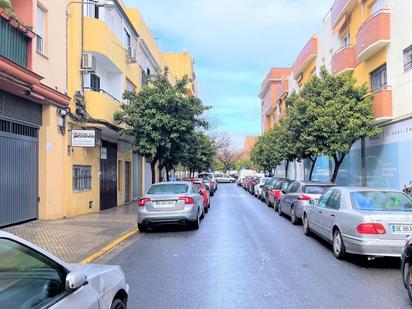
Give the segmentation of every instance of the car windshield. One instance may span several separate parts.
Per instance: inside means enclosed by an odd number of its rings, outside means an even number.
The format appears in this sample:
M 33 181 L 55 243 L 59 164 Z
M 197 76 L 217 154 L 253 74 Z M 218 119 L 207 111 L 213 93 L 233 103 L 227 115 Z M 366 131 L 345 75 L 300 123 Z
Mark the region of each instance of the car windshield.
M 188 190 L 188 185 L 184 184 L 158 184 L 160 185 L 155 185 L 151 187 L 147 193 L 150 194 L 162 195 L 169 194 L 182 194 L 187 192 Z
M 412 199 L 400 192 L 384 191 L 362 191 L 358 192 L 351 192 L 352 203 L 355 209 L 361 210 L 378 211 L 412 211 Z
M 202 187 L 200 183 L 193 183 L 193 187 L 198 190 L 202 188 L 200 187 Z
M 290 183 L 290 181 L 282 181 L 281 184 L 280 189 L 286 191 L 286 190 L 288 187 Z
M 304 187 L 304 192 L 308 194 L 323 194 L 326 190 L 330 188 L 332 186 L 324 186 L 312 185 L 308 185 Z

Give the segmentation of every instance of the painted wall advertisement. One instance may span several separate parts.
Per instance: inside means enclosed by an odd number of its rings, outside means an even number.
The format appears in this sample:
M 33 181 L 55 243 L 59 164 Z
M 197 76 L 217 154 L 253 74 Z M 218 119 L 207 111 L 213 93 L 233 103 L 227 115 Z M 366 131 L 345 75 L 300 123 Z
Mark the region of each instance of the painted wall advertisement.
M 366 171 L 366 182 L 368 187 L 376 187 L 401 189 L 412 181 L 412 118 L 404 121 L 395 123 L 382 127 L 382 131 L 379 135 L 365 139 L 365 152 L 364 163 Z M 337 180 L 337 185 L 354 186 L 361 186 L 361 164 L 362 160 L 361 155 L 360 143 L 359 141 L 354 144 L 351 151 L 346 157 L 340 169 Z M 328 181 L 333 165 L 327 157 L 319 157 L 314 170 L 312 180 Z M 310 166 L 309 162 L 305 162 L 305 178 L 308 177 Z

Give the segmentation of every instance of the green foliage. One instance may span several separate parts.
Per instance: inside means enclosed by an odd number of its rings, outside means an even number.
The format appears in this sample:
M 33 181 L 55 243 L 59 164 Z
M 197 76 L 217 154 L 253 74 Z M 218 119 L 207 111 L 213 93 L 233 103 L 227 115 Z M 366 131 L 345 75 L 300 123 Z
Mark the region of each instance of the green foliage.
M 6 10 L 6 11 L 14 16 L 15 11 L 14 10 L 9 1 L 4 0 L 0 0 L 0 8 L 2 8 Z
M 190 137 L 188 146 L 185 152 L 181 161 L 181 164 L 187 168 L 191 172 L 199 172 L 211 169 L 213 166 L 213 161 L 216 151 L 213 143 L 208 136 L 201 132 L 196 132 Z
M 341 164 L 354 143 L 360 138 L 374 136 L 381 131 L 374 124 L 374 117 L 371 107 L 371 101 L 367 94 L 367 86 L 356 86 L 355 82 L 350 73 L 335 75 L 329 74 L 325 67 L 321 67 L 320 76 L 314 76 L 309 82 L 305 84 L 300 94 L 292 93 L 286 100 L 287 115 L 279 127 L 275 127 L 260 137 L 253 148 L 251 158 L 253 162 L 265 171 L 269 171 L 283 160 L 290 161 L 294 159 L 311 159 L 313 168 L 317 156 L 324 155 L 334 159 L 334 171 L 331 181 L 335 182 Z
M 235 168 L 236 170 L 240 170 L 241 168 L 248 169 L 255 169 L 255 167 L 254 163 L 249 159 L 251 158 L 241 158 L 243 159 L 239 159 L 235 164 Z
M 203 104 L 199 98 L 185 95 L 185 88 L 188 82 L 187 76 L 177 81 L 175 86 L 171 85 L 167 77 L 168 73 L 167 67 L 163 73 L 149 79 L 149 84 L 141 89 L 139 93 L 125 92 L 124 97 L 127 103 L 122 105 L 122 110 L 114 115 L 116 122 L 121 127 L 121 134 L 134 137 L 134 145 L 133 150 L 143 156 L 151 163 L 152 171 L 157 163 L 162 167 L 170 169 L 177 165 L 186 152 L 194 134 L 196 128 L 208 126 L 200 117 L 207 108 Z M 154 181 L 154 173 L 152 173 L 152 181 Z

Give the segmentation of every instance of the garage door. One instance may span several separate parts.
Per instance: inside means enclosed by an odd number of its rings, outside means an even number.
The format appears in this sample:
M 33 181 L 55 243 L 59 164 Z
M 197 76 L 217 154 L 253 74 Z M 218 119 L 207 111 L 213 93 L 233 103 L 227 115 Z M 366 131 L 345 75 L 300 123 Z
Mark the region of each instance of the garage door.
M 37 218 L 38 190 L 38 129 L 30 126 L 3 119 L 0 119 L 0 226 L 3 226 Z

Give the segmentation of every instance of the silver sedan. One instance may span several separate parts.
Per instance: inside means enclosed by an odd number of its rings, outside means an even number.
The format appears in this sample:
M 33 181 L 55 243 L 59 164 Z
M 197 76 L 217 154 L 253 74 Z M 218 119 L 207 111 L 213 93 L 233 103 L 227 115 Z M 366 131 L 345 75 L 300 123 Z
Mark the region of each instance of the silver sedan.
M 199 229 L 200 221 L 204 216 L 203 195 L 193 186 L 192 182 L 185 182 L 167 182 L 157 183 L 151 186 L 143 197 L 138 200 L 137 214 L 138 222 L 138 227 L 141 232 L 145 232 L 149 226 L 160 224 L 175 223 L 189 225 L 196 229 Z
M 290 216 L 292 224 L 296 224 L 302 219 L 303 213 L 304 208 L 308 205 L 311 199 L 317 200 L 326 190 L 335 185 L 331 183 L 324 183 L 312 181 L 295 181 L 290 183 L 287 189 L 283 193 L 280 199 L 277 209 L 280 215 L 285 214 Z
M 303 229 L 305 234 L 315 233 L 333 244 L 333 252 L 336 258 L 341 259 L 348 253 L 370 256 L 391 256 L 400 257 L 406 237 L 412 233 L 412 199 L 400 191 L 387 189 L 353 188 L 336 187 L 330 189 L 320 197 L 316 204 L 314 200 L 304 209 L 303 220 Z
M 0 231 L 0 259 L 1 263 L 0 282 L 0 303 L 2 308 L 80 308 L 103 309 L 116 308 L 121 309 L 127 307 L 127 302 L 129 287 L 125 280 L 125 275 L 119 266 L 68 264 L 63 262 L 49 253 L 22 239 L 12 234 Z

